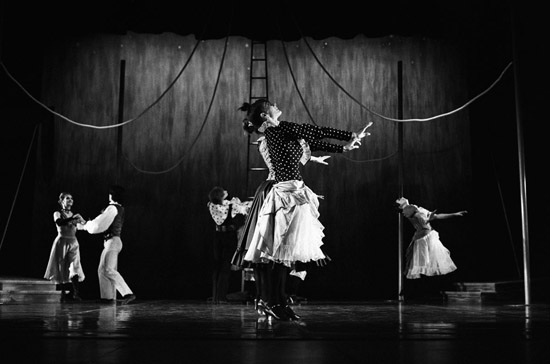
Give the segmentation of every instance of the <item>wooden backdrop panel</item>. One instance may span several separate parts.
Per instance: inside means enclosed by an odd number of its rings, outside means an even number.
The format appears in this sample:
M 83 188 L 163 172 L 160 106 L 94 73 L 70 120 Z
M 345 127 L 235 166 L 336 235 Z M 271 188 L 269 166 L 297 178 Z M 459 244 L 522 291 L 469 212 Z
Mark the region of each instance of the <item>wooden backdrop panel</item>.
M 74 125 L 57 117 L 53 122 L 55 174 L 36 185 L 32 244 L 41 248 L 34 265 L 44 267 L 55 231 L 51 217 L 59 191 L 67 189 L 75 194 L 77 210 L 92 218 L 107 204 L 107 186 L 116 181 L 127 188 L 127 218 L 123 235 L 124 249 L 120 256 L 119 269 L 139 296 L 152 297 L 205 298 L 210 294 L 211 244 L 214 224 L 206 208 L 208 191 L 216 184 L 224 187 L 234 196 L 247 199 L 246 180 L 247 137 L 240 127 L 244 114 L 236 109 L 249 97 L 250 40 L 231 36 L 226 47 L 226 39 L 202 41 L 179 79 L 160 101 L 139 119 L 122 126 L 122 163 L 117 180 L 117 129 L 98 130 Z M 310 162 L 303 169 L 304 182 L 324 198 L 320 204 L 321 221 L 325 227 L 325 250 L 333 260 L 326 268 L 312 267 L 300 290 L 311 298 L 394 298 L 397 290 L 397 215 L 392 204 L 398 196 L 397 123 L 378 116 L 398 117 L 398 63 L 403 65 L 404 118 L 424 118 L 447 112 L 468 100 L 458 48 L 427 39 L 390 37 L 371 39 L 360 36 L 352 39 L 303 40 L 291 42 L 268 41 L 269 95 L 283 112 L 281 119 L 356 131 L 372 120 L 371 134 L 359 150 L 330 157 L 328 167 Z M 124 119 L 134 118 L 161 96 L 185 65 L 196 43 L 195 37 L 170 34 L 132 34 L 67 40 L 56 44 L 46 58 L 43 99 L 57 111 L 75 121 L 99 126 L 115 124 L 118 113 L 119 74 L 121 60 L 125 61 Z M 466 111 L 433 121 L 405 123 L 405 195 L 414 203 L 444 210 L 469 208 L 471 183 L 469 121 Z M 97 280 L 94 274 L 101 250 L 101 237 L 79 233 L 90 295 L 97 295 Z M 459 258 L 458 267 L 467 266 L 468 257 L 460 253 L 470 228 L 467 220 L 441 225 L 443 241 Z M 240 289 L 240 274 L 233 273 L 232 290 Z M 46 163 L 37 163 L 43 174 Z M 407 226 L 406 241 L 413 232 Z M 262 177 L 254 176 L 255 185 Z

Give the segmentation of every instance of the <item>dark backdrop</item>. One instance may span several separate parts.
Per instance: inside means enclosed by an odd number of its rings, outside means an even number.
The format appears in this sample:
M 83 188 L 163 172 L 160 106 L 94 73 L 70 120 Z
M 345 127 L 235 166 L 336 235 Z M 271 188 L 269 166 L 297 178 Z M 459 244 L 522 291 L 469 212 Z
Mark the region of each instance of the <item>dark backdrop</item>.
M 505 280 L 522 278 L 522 248 L 516 120 L 518 115 L 523 124 L 529 197 L 529 226 L 533 277 L 543 277 L 548 247 L 542 223 L 548 215 L 548 194 L 544 186 L 542 161 L 544 141 L 540 124 L 542 97 L 538 52 L 542 49 L 533 10 L 488 1 L 439 5 L 427 2 L 415 7 L 399 2 L 390 6 L 370 5 L 368 12 L 351 11 L 354 5 L 338 7 L 281 6 L 267 9 L 222 3 L 215 9 L 195 3 L 176 13 L 171 3 L 143 4 L 132 2 L 101 6 L 63 16 L 56 4 L 32 12 L 13 4 L 4 5 L 2 35 L 2 62 L 31 94 L 67 117 L 95 125 L 114 123 L 117 114 L 120 59 L 127 60 L 124 119 L 137 115 L 170 83 L 197 38 L 205 39 L 195 58 L 196 66 L 161 103 L 144 117 L 123 129 L 124 162 L 119 179 L 130 191 L 121 270 L 142 296 L 200 298 L 209 294 L 209 240 L 212 224 L 204 208 L 209 187 L 220 183 L 240 198 L 248 195 L 244 183 L 246 156 L 245 138 L 237 126 L 241 116 L 234 107 L 248 98 L 249 39 L 270 40 L 270 93 L 290 118 L 309 123 L 284 60 L 281 40 L 285 40 L 307 104 L 319 124 L 354 129 L 370 118 L 376 123 L 370 145 L 347 159 L 333 156 L 328 167 L 306 166 L 303 174 L 308 185 L 327 198 L 321 204 L 322 223 L 326 225 L 326 249 L 336 261 L 323 270 L 313 270 L 301 289 L 312 298 L 394 298 L 396 287 L 396 215 L 390 208 L 396 192 L 396 157 L 374 162 L 377 158 L 389 156 L 395 149 L 395 125 L 378 119 L 353 103 L 323 75 L 304 45 L 304 36 L 348 90 L 384 115 L 396 117 L 395 80 L 396 60 L 405 61 L 405 117 L 426 117 L 456 108 L 486 89 L 510 61 L 515 60 L 516 74 L 510 69 L 496 87 L 459 114 L 434 122 L 405 125 L 405 193 L 413 202 L 442 211 L 468 208 L 469 218 L 436 225 L 460 268 L 453 280 Z M 107 203 L 106 189 L 116 174 L 116 129 L 97 131 L 71 125 L 43 110 L 3 73 L 2 78 L 4 188 L 2 196 L 4 235 L 0 256 L 0 274 L 41 277 L 55 233 L 51 217 L 59 190 L 71 189 L 77 201 L 75 208 L 91 218 Z M 85 294 L 94 296 L 97 292 L 95 270 L 101 249 L 101 239 L 83 234 L 79 235 L 88 283 Z M 207 112 L 227 33 L 232 35 L 217 95 L 204 130 L 198 133 Z M 184 162 L 172 172 L 157 174 L 139 172 L 163 170 L 185 155 Z M 256 20 L 256 11 L 268 13 L 265 21 Z M 238 276 L 234 275 L 233 288 L 238 289 Z M 406 224 L 406 240 L 413 233 Z

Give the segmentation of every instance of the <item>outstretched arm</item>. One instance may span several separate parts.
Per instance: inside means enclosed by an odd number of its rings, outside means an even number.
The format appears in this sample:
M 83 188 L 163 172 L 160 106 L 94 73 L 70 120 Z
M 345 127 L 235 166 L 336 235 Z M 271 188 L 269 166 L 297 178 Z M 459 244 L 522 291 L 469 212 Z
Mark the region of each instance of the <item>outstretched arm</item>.
M 315 140 L 328 139 L 333 139 L 347 141 L 353 139 L 353 133 L 349 131 L 337 129 L 330 127 L 326 127 L 309 124 L 301 124 L 290 122 L 280 121 L 279 126 L 283 130 L 293 136 L 300 139 L 306 139 L 310 143 Z
M 94 219 L 86 222 L 81 228 L 91 234 L 96 234 L 101 233 L 107 230 L 114 220 L 118 212 L 117 208 L 113 205 L 109 205 L 103 212 Z
M 439 220 L 451 218 L 456 217 L 461 217 L 468 213 L 466 212 L 468 211 L 458 211 L 460 212 L 448 213 L 436 213 L 434 212 L 431 217 L 431 220 Z

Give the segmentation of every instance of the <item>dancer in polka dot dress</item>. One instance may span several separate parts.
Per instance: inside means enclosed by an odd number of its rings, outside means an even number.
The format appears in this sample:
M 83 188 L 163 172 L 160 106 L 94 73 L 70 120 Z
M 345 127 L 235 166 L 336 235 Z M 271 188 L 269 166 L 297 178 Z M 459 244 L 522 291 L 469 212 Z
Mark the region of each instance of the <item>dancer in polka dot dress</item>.
M 276 319 L 290 319 L 298 317 L 287 304 L 286 297 L 280 292 L 285 292 L 286 278 L 290 269 L 294 268 L 297 262 L 306 263 L 326 259 L 325 255 L 321 249 L 324 228 L 318 218 L 318 196 L 304 184 L 300 171 L 300 162 L 303 152 L 300 140 L 305 140 L 313 151 L 320 150 L 331 153 L 340 153 L 350 151 L 359 147 L 363 138 L 368 135 L 366 131 L 370 124 L 356 133 L 327 127 L 321 127 L 309 124 L 299 124 L 278 119 L 282 113 L 275 104 L 261 98 L 252 104 L 244 103 L 240 109 L 247 112 L 247 118 L 260 132 L 264 133 L 275 175 L 275 183 L 267 195 L 259 213 L 253 237 L 244 259 L 249 262 L 256 263 L 267 260 L 274 262 L 272 293 L 265 312 Z M 348 141 L 346 145 L 332 144 L 321 140 L 327 138 Z
M 253 268 L 254 279 L 256 294 L 254 301 L 254 309 L 261 315 L 265 315 L 265 307 L 269 301 L 269 297 L 271 293 L 272 273 L 273 262 L 269 260 L 265 259 L 260 262 L 253 263 L 244 261 L 244 257 L 249 249 L 250 243 L 253 238 L 259 212 L 267 195 L 275 183 L 275 171 L 270 158 L 266 140 L 264 134 L 257 140 L 258 150 L 268 170 L 268 174 L 267 179 L 260 184 L 256 190 L 252 204 L 247 216 L 243 228 L 239 230 L 239 234 L 237 248 L 231 261 L 232 265 L 238 269 L 249 268 Z M 307 142 L 303 138 L 300 142 L 302 149 L 302 156 L 300 160 L 301 164 L 305 165 L 310 161 L 324 165 L 329 165 L 326 161 L 331 156 L 315 156 L 311 155 L 311 150 Z M 243 122 L 243 129 L 250 134 L 258 132 L 251 122 L 246 119 Z M 306 271 L 297 272 L 292 270 L 291 275 L 297 275 L 302 279 L 304 279 Z M 286 295 L 286 291 L 280 294 Z

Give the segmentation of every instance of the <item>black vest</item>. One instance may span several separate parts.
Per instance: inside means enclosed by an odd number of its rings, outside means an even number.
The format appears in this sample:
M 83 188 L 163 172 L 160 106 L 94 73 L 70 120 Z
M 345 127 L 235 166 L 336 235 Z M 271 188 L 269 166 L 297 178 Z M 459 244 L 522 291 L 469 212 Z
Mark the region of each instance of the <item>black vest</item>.
M 116 236 L 120 237 L 124 221 L 124 209 L 121 205 L 115 204 L 112 205 L 116 207 L 118 213 L 117 214 L 111 225 L 109 227 L 104 233 L 104 237 L 106 240 L 112 238 L 110 237 Z

